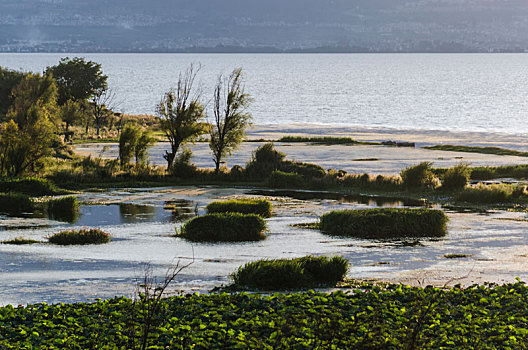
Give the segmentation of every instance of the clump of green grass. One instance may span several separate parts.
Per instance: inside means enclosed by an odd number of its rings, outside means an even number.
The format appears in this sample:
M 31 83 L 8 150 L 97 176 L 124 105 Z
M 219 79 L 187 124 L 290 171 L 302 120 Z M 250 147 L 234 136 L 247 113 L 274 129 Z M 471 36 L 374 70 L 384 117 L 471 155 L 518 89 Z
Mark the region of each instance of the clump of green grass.
M 440 186 L 440 182 L 432 170 L 432 162 L 423 162 L 413 166 L 409 167 L 401 171 L 402 185 L 410 189 L 427 188 L 432 189 L 436 188 Z
M 343 280 L 346 275 L 348 268 L 348 261 L 342 257 L 321 257 L 307 256 L 302 258 L 290 259 L 260 260 L 248 263 L 238 269 L 232 276 L 234 283 L 237 287 L 244 287 L 273 290 L 315 287 L 323 285 L 334 285 L 338 282 Z
M 476 180 L 487 180 L 501 178 L 512 178 L 521 179 L 528 178 L 528 165 L 509 165 L 511 166 L 488 167 L 471 167 L 471 179 Z
M 296 173 L 289 173 L 276 170 L 271 173 L 267 180 L 268 186 L 272 188 L 298 188 L 303 187 L 304 183 L 302 176 Z
M 30 177 L 23 178 L 10 178 L 0 179 L 0 192 L 12 192 L 25 194 L 31 196 L 38 196 L 53 195 L 61 193 L 62 191 L 56 188 L 56 186 L 50 181 L 46 179 Z
M 335 211 L 325 214 L 320 219 L 319 228 L 325 233 L 334 235 L 360 237 L 361 238 L 376 238 L 380 239 L 387 238 L 414 237 L 437 237 L 446 235 L 446 224 L 448 220 L 444 212 L 440 210 L 428 209 L 384 208 L 376 208 L 374 209 Z
M 464 202 L 480 204 L 507 203 L 526 195 L 524 186 L 515 187 L 511 185 L 503 184 L 496 184 L 488 185 L 480 183 L 474 186 L 466 188 L 455 197 L 455 201 L 460 202 Z
M 359 142 L 349 137 L 315 137 L 293 136 L 284 136 L 279 139 L 278 142 L 291 143 L 309 143 L 330 145 L 339 144 L 358 144 Z
M 41 242 L 35 240 L 27 239 L 21 237 L 17 237 L 17 238 L 10 240 L 3 241 L 1 242 L 2 244 L 21 245 L 27 245 L 39 243 Z
M 447 169 L 443 175 L 442 185 L 442 189 L 449 190 L 460 190 L 465 188 L 468 184 L 471 172 L 467 164 L 462 163 L 451 168 Z
M 12 215 L 18 215 L 23 213 L 32 212 L 35 208 L 33 200 L 28 196 L 24 194 L 16 193 L 8 193 L 6 194 L 0 194 L 0 212 L 6 213 Z
M 191 241 L 216 242 L 253 241 L 261 240 L 266 238 L 264 232 L 266 229 L 266 224 L 262 217 L 255 214 L 227 213 L 217 213 L 213 214 L 209 214 L 193 218 L 183 225 L 178 235 Z
M 96 228 L 91 229 L 67 230 L 56 233 L 48 237 L 49 242 L 54 244 L 61 245 L 77 245 L 98 244 L 102 244 L 107 243 L 111 240 L 110 234 Z
M 428 146 L 422 147 L 425 149 L 447 151 L 459 152 L 478 153 L 484 154 L 505 155 L 510 155 L 515 156 L 528 157 L 528 152 L 524 152 L 513 150 L 496 147 L 486 147 L 468 146 L 446 145 L 436 145 L 434 146 Z
M 221 201 L 216 201 L 211 203 L 207 205 L 206 210 L 210 213 L 226 213 L 230 212 L 234 213 L 251 214 L 256 214 L 262 217 L 271 217 L 272 213 L 272 206 L 270 201 L 263 199 L 239 199 L 235 200 Z
M 443 258 L 450 259 L 455 259 L 468 258 L 472 256 L 473 255 L 463 254 L 447 254 L 443 256 L 445 257 Z
M 79 211 L 79 204 L 77 200 L 74 196 L 69 196 L 48 200 L 48 214 L 51 219 L 68 222 L 73 222 L 77 219 Z

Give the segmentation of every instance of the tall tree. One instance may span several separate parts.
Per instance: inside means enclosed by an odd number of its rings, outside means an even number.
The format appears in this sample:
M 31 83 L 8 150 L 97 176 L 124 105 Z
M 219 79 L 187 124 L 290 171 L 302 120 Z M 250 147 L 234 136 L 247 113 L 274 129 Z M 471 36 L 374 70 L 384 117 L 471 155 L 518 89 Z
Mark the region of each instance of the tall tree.
M 246 129 L 250 124 L 252 117 L 247 108 L 252 100 L 249 94 L 245 93 L 243 82 L 242 68 L 236 68 L 227 78 L 220 75 L 214 91 L 214 104 L 213 108 L 215 121 L 210 131 L 210 141 L 209 145 L 213 153 L 213 159 L 215 163 L 215 172 L 218 173 L 223 159 L 234 150 L 238 147 L 246 135 Z
M 68 100 L 73 100 L 77 102 L 83 102 L 91 98 L 97 93 L 107 89 L 107 76 L 103 74 L 100 64 L 92 61 L 87 61 L 83 58 L 76 57 L 72 59 L 66 57 L 61 59 L 58 65 L 47 68 L 46 73 L 51 73 L 57 82 L 59 93 L 58 103 L 61 105 L 65 104 Z
M 12 93 L 13 89 L 18 85 L 27 73 L 11 70 L 0 67 L 0 120 L 4 119 L 14 99 Z
M 204 125 L 201 121 L 205 118 L 204 106 L 200 101 L 200 91 L 194 88 L 196 78 L 201 66 L 195 67 L 192 63 L 184 73 L 180 73 L 176 88 L 170 90 L 164 95 L 157 108 L 157 113 L 161 119 L 161 127 L 167 137 L 170 144 L 170 151 L 165 151 L 164 157 L 167 161 L 168 166 L 167 171 L 172 168 L 176 155 L 181 145 L 195 140 L 200 135 L 206 132 Z
M 34 171 L 37 164 L 41 159 L 51 153 L 52 147 L 59 118 L 59 109 L 56 104 L 57 98 L 57 89 L 55 81 L 49 76 L 41 76 L 37 74 L 27 74 L 13 90 L 13 102 L 6 116 L 7 121 L 0 126 L 0 169 L 0 173 L 9 176 L 17 176 L 27 171 Z
M 111 90 L 105 90 L 96 91 L 89 102 L 90 110 L 92 116 L 96 126 L 96 132 L 98 136 L 100 133 L 100 128 L 107 118 L 113 115 L 112 109 L 114 109 L 115 97 L 115 93 Z

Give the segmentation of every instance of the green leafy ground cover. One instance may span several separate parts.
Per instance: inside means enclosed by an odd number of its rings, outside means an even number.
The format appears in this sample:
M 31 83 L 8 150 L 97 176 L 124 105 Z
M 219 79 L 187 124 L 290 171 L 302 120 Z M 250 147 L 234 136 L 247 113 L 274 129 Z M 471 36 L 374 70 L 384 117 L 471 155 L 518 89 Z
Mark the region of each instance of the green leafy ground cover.
M 315 292 L 271 295 L 229 294 L 193 295 L 163 299 L 148 340 L 149 349 L 316 349 L 526 349 L 528 345 L 528 288 L 522 283 L 501 286 L 477 286 L 466 289 L 441 290 L 434 288 L 415 288 L 399 285 L 391 285 L 385 288 L 366 285 L 360 290 L 347 294 L 340 292 L 329 294 Z M 119 298 L 88 304 L 62 304 L 52 305 L 40 304 L 23 307 L 0 307 L 0 349 L 131 349 L 133 341 L 140 337 L 141 324 L 140 305 L 125 298 Z

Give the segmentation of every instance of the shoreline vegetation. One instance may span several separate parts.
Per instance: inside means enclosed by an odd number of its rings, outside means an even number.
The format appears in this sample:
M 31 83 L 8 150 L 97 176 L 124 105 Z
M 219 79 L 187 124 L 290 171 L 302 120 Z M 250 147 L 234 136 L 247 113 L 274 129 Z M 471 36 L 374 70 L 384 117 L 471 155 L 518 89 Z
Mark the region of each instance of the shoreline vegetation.
M 209 98 L 213 104 L 208 112 L 206 99 L 194 87 L 201 65 L 192 65 L 180 74 L 174 88 L 166 92 L 158 103 L 155 116 L 130 116 L 115 112 L 114 94 L 109 90 L 100 64 L 79 58 L 65 58 L 41 74 L 0 70 L 0 212 L 16 216 L 38 211 L 63 222 L 74 222 L 79 212 L 79 204 L 74 191 L 122 187 L 213 185 L 257 189 L 278 193 L 330 198 L 361 196 L 381 201 L 385 198 L 400 199 L 407 206 L 421 207 L 440 202 L 442 208 L 459 206 L 527 210 L 528 190 L 523 184 L 488 184 L 481 181 L 503 178 L 528 179 L 528 165 L 493 167 L 474 167 L 461 163 L 450 168 L 435 168 L 428 160 L 404 169 L 396 175 L 357 174 L 296 160 L 290 160 L 270 142 L 260 145 L 244 167 L 237 165 L 227 169 L 226 160 L 247 138 L 246 131 L 252 119 L 249 109 L 253 99 L 246 91 L 241 67 L 220 76 Z M 294 290 L 292 294 L 254 295 L 244 293 L 196 295 L 163 298 L 165 290 L 188 265 L 178 265 L 168 273 L 164 284 L 156 286 L 147 272 L 136 299 L 117 298 L 91 303 L 0 307 L 0 348 L 48 347 L 93 348 L 102 344 L 110 348 L 190 348 L 297 348 L 330 347 L 347 349 L 382 348 L 517 348 L 527 345 L 528 287 L 521 283 L 446 289 L 429 287 L 417 288 L 401 285 L 362 284 L 347 288 L 345 278 L 350 263 L 343 257 L 307 256 L 293 259 L 273 259 L 250 262 L 240 267 L 231 277 L 234 283 L 224 290 Z M 298 227 L 318 228 L 327 234 L 379 239 L 399 237 L 440 237 L 446 234 L 447 217 L 442 209 L 418 208 L 382 208 L 369 210 L 334 211 L 323 215 L 317 224 L 303 224 Z M 231 200 L 209 203 L 206 214 L 190 218 L 174 234 L 193 242 L 231 245 L 267 239 L 268 218 L 274 214 L 269 200 Z M 282 136 L 277 142 L 322 145 L 375 145 L 397 147 L 416 147 L 415 143 L 394 141 L 366 142 L 347 137 L 319 136 Z M 48 237 L 48 243 L 62 245 L 106 244 L 110 242 L 111 236 L 99 228 L 62 230 Z M 119 143 L 119 157 L 115 159 L 75 155 L 70 145 L 89 141 Z M 524 156 L 528 153 L 493 147 L 438 145 L 423 148 L 449 151 Z M 215 169 L 199 168 L 191 162 L 192 152 L 189 145 L 195 142 L 208 142 Z M 148 163 L 148 152 L 152 144 L 165 139 L 170 145 L 163 156 L 167 166 L 155 166 Z M 350 293 L 298 292 L 309 288 L 337 286 Z M 42 243 L 20 237 L 0 243 L 20 245 Z M 462 259 L 466 255 L 446 254 L 445 259 Z M 358 158 L 350 161 L 374 161 L 378 158 Z M 215 120 L 208 122 L 207 113 Z

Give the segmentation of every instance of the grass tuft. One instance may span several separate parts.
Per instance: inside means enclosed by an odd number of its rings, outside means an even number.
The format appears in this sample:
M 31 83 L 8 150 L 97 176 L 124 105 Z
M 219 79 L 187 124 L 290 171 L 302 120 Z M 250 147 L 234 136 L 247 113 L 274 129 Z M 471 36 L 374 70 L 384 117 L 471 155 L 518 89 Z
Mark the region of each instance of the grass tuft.
M 244 287 L 273 290 L 314 287 L 325 285 L 334 285 L 338 282 L 343 280 L 346 275 L 348 268 L 348 261 L 342 257 L 321 257 L 307 256 L 302 258 L 290 259 L 260 260 L 248 263 L 240 267 L 236 272 L 232 274 L 232 279 L 237 287 Z
M 446 229 L 447 217 L 443 211 L 431 209 L 382 208 L 377 208 L 373 209 L 335 211 L 325 214 L 320 219 L 320 229 L 325 233 L 342 236 L 350 236 L 364 238 L 376 238 L 380 239 L 389 238 L 412 237 L 437 237 L 446 235 Z
M 266 238 L 264 232 L 266 229 L 266 223 L 260 216 L 253 214 L 229 213 L 216 213 L 214 214 L 209 214 L 193 218 L 183 225 L 178 235 L 191 241 L 206 242 L 223 242 L 246 241 L 258 241 Z
M 267 180 L 268 186 L 272 188 L 302 188 L 304 182 L 302 176 L 296 173 L 292 173 L 284 172 L 276 170 L 271 173 Z
M 111 239 L 109 234 L 99 229 L 95 228 L 93 229 L 69 230 L 59 232 L 52 235 L 48 238 L 49 242 L 54 244 L 61 245 L 78 245 L 97 244 L 101 244 L 108 243 Z
M 38 241 L 29 239 L 25 239 L 21 237 L 17 237 L 17 238 L 0 242 L 0 243 L 4 244 L 19 245 L 28 245 L 32 244 L 41 243 Z
M 262 199 L 238 199 L 236 200 L 220 201 L 216 201 L 211 203 L 207 205 L 206 210 L 210 213 L 229 213 L 256 214 L 266 218 L 271 217 L 272 213 L 272 206 L 270 201 Z
M 0 179 L 0 192 L 13 192 L 25 194 L 31 196 L 42 196 L 59 194 L 65 191 L 57 189 L 55 185 L 50 181 L 46 179 L 30 177 L 26 177 L 24 178 L 12 178 Z

